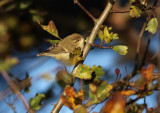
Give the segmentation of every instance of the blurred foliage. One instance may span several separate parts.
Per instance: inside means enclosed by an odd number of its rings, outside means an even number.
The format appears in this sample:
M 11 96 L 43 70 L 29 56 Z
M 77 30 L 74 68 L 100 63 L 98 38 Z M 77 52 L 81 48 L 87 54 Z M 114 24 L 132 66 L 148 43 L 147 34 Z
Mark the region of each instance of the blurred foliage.
M 36 96 L 35 97 L 30 99 L 29 103 L 30 107 L 34 110 L 39 110 L 42 104 L 41 105 L 42 100 L 46 97 L 45 96 L 44 94 L 38 94 L 40 93 L 36 94 Z
M 6 58 L 5 60 L 1 59 L 0 60 L 0 72 L 5 70 L 9 70 L 12 66 L 17 64 L 18 63 L 18 59 L 16 58 Z

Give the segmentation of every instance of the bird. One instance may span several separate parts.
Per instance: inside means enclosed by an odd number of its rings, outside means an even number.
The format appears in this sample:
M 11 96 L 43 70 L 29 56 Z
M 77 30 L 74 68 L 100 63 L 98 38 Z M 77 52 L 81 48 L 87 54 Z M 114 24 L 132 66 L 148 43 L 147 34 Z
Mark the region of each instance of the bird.
M 62 63 L 69 64 L 70 64 L 71 60 L 70 62 L 70 53 L 72 53 L 74 49 L 80 47 L 81 49 L 81 51 L 83 51 L 84 43 L 84 37 L 81 35 L 77 33 L 74 33 L 66 37 L 59 42 L 54 45 L 53 45 L 50 47 L 45 51 L 41 53 L 37 54 L 37 56 L 49 56 L 54 58 L 62 62 Z

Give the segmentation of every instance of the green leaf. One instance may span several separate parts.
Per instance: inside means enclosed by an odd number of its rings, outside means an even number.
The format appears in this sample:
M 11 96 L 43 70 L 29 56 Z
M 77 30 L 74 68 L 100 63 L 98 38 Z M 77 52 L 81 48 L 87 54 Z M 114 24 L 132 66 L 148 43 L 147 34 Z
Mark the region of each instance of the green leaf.
M 100 102 L 104 101 L 110 94 L 109 91 L 110 93 L 110 91 L 113 87 L 113 85 L 108 84 L 108 82 L 107 81 L 103 81 L 98 88 L 97 93 L 97 97 Z
M 104 39 L 107 44 L 109 44 L 111 41 L 111 37 L 109 33 L 109 31 L 107 27 L 105 27 L 104 30 Z
M 27 8 L 31 5 L 32 2 L 28 0 L 29 1 L 22 2 L 19 4 L 19 8 L 23 10 Z
M 145 30 L 149 30 L 147 31 L 153 34 L 156 33 L 158 25 L 158 22 L 156 17 L 153 18 L 149 21 Z
M 75 110 L 74 109 L 74 113 L 89 113 L 87 111 L 87 107 L 86 107 L 82 105 L 79 107 Z
M 112 27 L 109 27 L 108 29 L 109 31 L 112 30 Z
M 98 32 L 98 36 L 101 41 L 103 41 L 104 37 L 104 34 L 102 30 L 99 30 Z
M 128 47 L 124 45 L 116 45 L 115 47 L 114 45 L 112 49 L 121 55 L 126 55 L 128 53 L 127 49 L 128 51 Z
M 91 105 L 103 102 L 105 99 L 109 97 L 110 93 L 110 91 L 113 87 L 114 86 L 107 83 L 109 82 L 105 81 L 101 81 L 103 80 L 99 81 L 94 81 L 94 82 L 89 84 L 89 90 L 90 88 L 89 96 L 90 98 L 88 102 L 87 103 L 88 106 L 92 106 Z
M 39 20 L 38 22 L 41 26 L 43 29 L 44 30 L 48 32 L 54 36 L 60 39 L 61 39 L 58 34 L 58 30 L 57 30 L 55 25 L 53 21 L 51 20 L 48 25 L 41 25 Z
M 95 72 L 96 75 L 95 79 L 98 78 L 99 78 L 105 74 L 105 72 L 104 72 L 102 67 L 100 66 L 93 65 L 91 69 Z
M 115 40 L 119 39 L 118 34 L 111 32 L 110 34 L 109 31 L 113 28 L 111 27 L 107 28 L 106 26 L 104 29 L 104 39 L 107 44 L 108 44 L 114 40 Z
M 136 17 L 137 18 L 141 16 L 142 11 L 136 6 L 131 5 L 133 6 L 131 6 L 130 16 L 132 17 Z
M 0 72 L 4 70 L 9 70 L 10 68 L 18 63 L 18 59 L 16 58 L 8 58 L 4 60 L 0 59 Z
M 76 64 L 78 61 L 82 60 L 82 58 L 80 57 L 82 53 L 81 48 L 79 47 L 77 48 L 75 48 L 72 53 L 71 52 L 69 56 L 70 58 L 70 64 L 71 66 Z
M 118 34 L 116 32 L 115 34 L 111 33 L 112 35 L 111 36 L 112 38 L 110 39 L 115 40 L 119 39 Z
M 86 37 L 85 42 L 87 43 L 89 39 L 89 37 Z
M 46 39 L 46 41 L 53 45 L 57 44 L 60 40 L 56 40 Z
M 44 94 L 38 94 L 40 93 L 36 94 L 36 96 L 35 97 L 30 99 L 29 103 L 30 107 L 34 110 L 39 110 L 42 104 L 41 105 L 42 100 L 46 97 L 45 96 Z
M 75 77 L 86 80 L 88 80 L 92 78 L 92 75 L 91 75 L 93 71 L 90 67 L 91 66 L 87 66 L 83 64 L 84 65 L 79 66 L 79 67 L 76 74 L 73 76 Z

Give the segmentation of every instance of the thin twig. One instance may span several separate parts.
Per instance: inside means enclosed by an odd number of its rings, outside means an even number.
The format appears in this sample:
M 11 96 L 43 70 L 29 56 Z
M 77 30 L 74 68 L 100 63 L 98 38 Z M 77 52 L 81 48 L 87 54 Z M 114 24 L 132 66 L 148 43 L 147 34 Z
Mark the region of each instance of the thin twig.
M 111 10 L 114 3 L 114 1 L 111 3 L 112 2 L 108 2 L 104 10 L 99 18 L 95 24 L 93 29 L 92 30 L 91 35 L 90 33 L 89 39 L 86 44 L 84 48 L 83 54 L 82 58 L 83 57 L 84 60 L 88 54 L 89 51 L 91 47 L 94 42 L 94 40 L 98 32 L 98 31 L 105 20 L 109 14 Z M 62 107 L 63 105 L 61 97 L 58 102 L 56 104 L 51 112 L 52 113 L 58 113 Z M 79 66 L 84 62 L 82 61 L 83 62 L 78 62 L 75 66 L 72 72 L 72 75 L 75 75 Z M 62 95 L 64 95 L 67 93 L 63 92 Z M 75 80 L 74 78 L 73 83 Z M 66 87 L 68 86 L 67 84 Z
M 112 13 L 128 13 L 132 10 L 128 9 L 125 9 L 127 10 L 116 10 L 110 12 Z M 150 7 L 142 10 L 143 12 L 144 10 L 144 12 L 148 10 L 152 10 L 157 8 L 160 7 L 159 5 L 155 5 L 157 6 Z
M 17 94 L 18 98 L 21 100 L 25 107 L 27 111 L 27 112 L 32 113 L 34 113 L 34 111 L 30 108 L 28 103 L 20 91 L 20 90 L 16 84 L 11 80 L 7 72 L 3 70 L 1 73 L 4 78 L 7 82 L 12 90 L 14 94 Z
M 150 60 L 152 61 L 153 60 L 157 57 L 159 56 L 160 52 L 160 51 L 157 51 L 151 58 Z
M 117 11 L 119 10 L 115 10 L 110 13 L 128 13 L 132 10 L 123 10 Z
M 150 42 L 152 35 L 153 34 L 149 34 L 149 37 L 147 42 L 147 46 L 143 57 L 142 62 L 140 66 L 140 70 L 142 67 L 143 66 L 144 66 L 146 58 L 148 51 L 148 47 L 149 49 Z
M 89 17 L 95 22 L 96 22 L 96 18 L 83 6 L 78 0 L 74 0 L 74 4 L 77 4 Z
M 138 39 L 137 46 L 135 59 L 135 63 L 133 73 L 133 77 L 136 73 L 137 68 L 138 70 L 138 64 L 139 56 L 140 48 L 141 40 L 145 30 L 147 24 L 147 20 L 143 25 L 143 26 L 140 32 Z
M 92 46 L 95 47 L 106 49 L 111 49 L 113 47 L 111 46 L 106 46 L 93 44 Z

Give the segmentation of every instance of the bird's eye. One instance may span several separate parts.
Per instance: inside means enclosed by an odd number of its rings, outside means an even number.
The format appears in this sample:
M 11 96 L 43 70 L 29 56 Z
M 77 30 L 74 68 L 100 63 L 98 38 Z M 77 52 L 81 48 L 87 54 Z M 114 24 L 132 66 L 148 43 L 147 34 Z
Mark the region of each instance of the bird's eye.
M 79 40 L 73 40 L 74 43 L 79 42 Z

